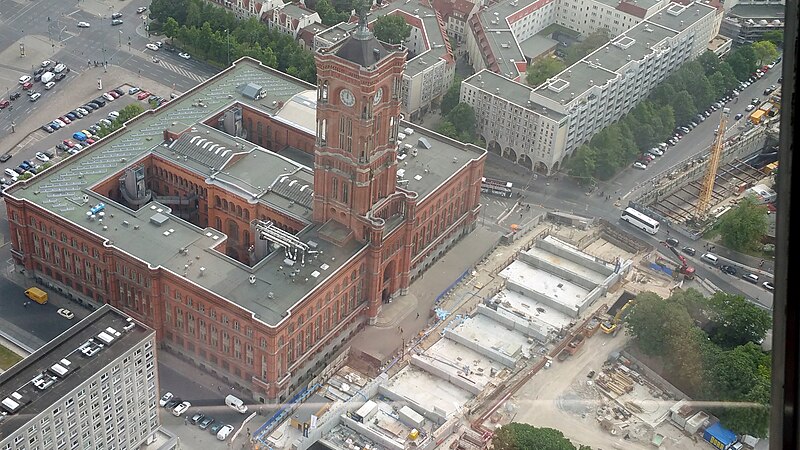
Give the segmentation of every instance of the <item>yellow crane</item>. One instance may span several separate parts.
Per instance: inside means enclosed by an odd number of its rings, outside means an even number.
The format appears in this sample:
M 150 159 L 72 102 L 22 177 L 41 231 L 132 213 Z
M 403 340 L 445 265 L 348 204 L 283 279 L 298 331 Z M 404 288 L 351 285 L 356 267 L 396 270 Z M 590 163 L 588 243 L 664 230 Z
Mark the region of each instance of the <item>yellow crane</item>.
M 696 218 L 699 222 L 705 220 L 709 208 L 719 164 L 724 144 L 725 134 L 725 129 L 730 112 L 729 108 L 723 108 L 718 129 L 711 151 L 708 165 L 698 197 L 696 208 Z

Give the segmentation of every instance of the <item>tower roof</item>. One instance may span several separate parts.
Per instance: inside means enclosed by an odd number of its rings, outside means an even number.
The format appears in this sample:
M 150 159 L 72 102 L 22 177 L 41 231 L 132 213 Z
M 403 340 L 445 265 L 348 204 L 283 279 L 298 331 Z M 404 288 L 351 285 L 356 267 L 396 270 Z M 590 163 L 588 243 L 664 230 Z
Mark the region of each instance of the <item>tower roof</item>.
M 358 64 L 363 67 L 371 67 L 396 50 L 379 41 L 374 35 L 367 25 L 367 9 L 362 8 L 358 11 L 359 17 L 359 24 L 356 30 L 347 38 L 342 43 L 336 50 L 335 54 L 340 57 L 351 62 Z

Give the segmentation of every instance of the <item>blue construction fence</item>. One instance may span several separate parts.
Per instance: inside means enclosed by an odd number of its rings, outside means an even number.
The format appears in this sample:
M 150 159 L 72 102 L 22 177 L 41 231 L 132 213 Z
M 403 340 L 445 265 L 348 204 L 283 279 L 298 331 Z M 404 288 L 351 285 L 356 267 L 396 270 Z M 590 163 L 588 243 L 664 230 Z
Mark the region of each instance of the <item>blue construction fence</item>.
M 462 274 L 437 296 L 435 300 L 434 305 L 435 306 L 439 305 L 443 298 L 456 286 L 467 276 L 469 275 L 472 269 L 468 267 Z
M 256 431 L 254 435 L 259 442 L 265 445 L 269 445 L 262 438 L 272 432 L 275 426 L 279 424 L 290 414 L 294 411 L 295 407 L 302 403 L 321 386 L 317 383 L 301 391 L 286 403 L 268 420 L 260 427 Z

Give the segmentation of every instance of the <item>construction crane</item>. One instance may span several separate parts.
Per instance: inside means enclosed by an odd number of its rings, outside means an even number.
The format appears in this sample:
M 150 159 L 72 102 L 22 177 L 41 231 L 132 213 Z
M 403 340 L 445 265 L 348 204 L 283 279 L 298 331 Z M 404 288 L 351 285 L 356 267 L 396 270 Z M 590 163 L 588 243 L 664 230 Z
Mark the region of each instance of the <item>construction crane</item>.
M 707 213 L 709 208 L 719 164 L 724 144 L 726 124 L 729 117 L 730 112 L 729 108 L 723 108 L 717 133 L 711 151 L 708 165 L 698 197 L 695 218 L 699 221 L 704 221 L 707 217 Z
M 689 265 L 687 261 L 684 256 L 680 254 L 676 248 L 666 242 L 663 242 L 663 245 L 667 247 L 681 262 L 681 266 L 675 269 L 675 270 L 684 275 L 685 280 L 690 280 L 694 279 L 695 273 L 695 268 Z

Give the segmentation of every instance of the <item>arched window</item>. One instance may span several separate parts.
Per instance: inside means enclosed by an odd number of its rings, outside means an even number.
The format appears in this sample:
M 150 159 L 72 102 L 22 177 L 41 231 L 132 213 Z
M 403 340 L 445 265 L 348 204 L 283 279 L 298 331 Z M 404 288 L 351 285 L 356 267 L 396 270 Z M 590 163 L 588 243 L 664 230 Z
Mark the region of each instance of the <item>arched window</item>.
M 249 222 L 250 220 L 250 215 L 249 210 L 246 209 L 243 211 L 244 215 L 244 219 Z
M 249 246 L 251 243 L 250 238 L 250 234 L 249 230 L 243 230 L 242 237 L 243 243 L 245 246 Z
M 242 210 L 241 206 L 237 205 L 236 206 L 236 215 L 240 217 L 242 216 Z
M 219 208 L 221 205 L 221 200 L 219 196 L 215 195 L 215 206 Z
M 216 229 L 221 231 L 222 229 L 222 223 L 220 218 L 218 217 L 216 218 L 215 219 L 215 227 Z
M 223 199 L 222 202 L 222 208 L 227 211 L 229 207 L 227 200 Z

